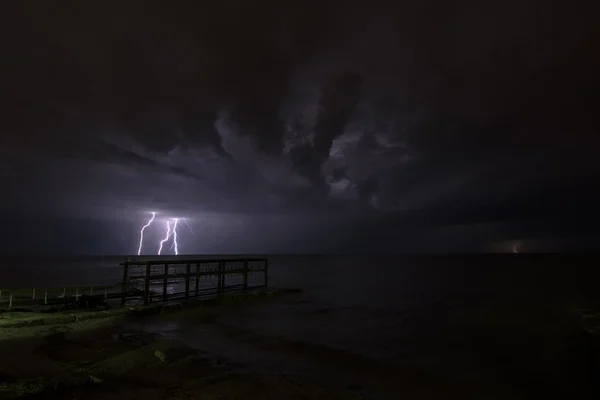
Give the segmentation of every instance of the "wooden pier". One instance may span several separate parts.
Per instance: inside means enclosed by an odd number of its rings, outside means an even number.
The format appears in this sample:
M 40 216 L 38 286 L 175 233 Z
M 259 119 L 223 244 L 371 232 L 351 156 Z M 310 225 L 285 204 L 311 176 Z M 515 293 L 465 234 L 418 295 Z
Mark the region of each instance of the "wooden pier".
M 140 259 L 128 260 L 120 264 L 123 269 L 121 284 L 107 286 L 87 286 L 45 289 L 38 288 L 30 289 L 0 289 L 0 311 L 11 311 L 17 309 L 33 311 L 67 307 L 80 308 L 94 308 L 98 305 L 113 306 L 132 304 L 144 304 L 197 297 L 212 297 L 225 292 L 249 290 L 255 288 L 268 287 L 268 259 L 220 259 L 216 260 L 198 259 L 164 259 Z
M 268 259 L 233 259 L 211 260 L 196 260 L 179 259 L 175 260 L 141 260 L 129 261 L 122 263 L 123 269 L 122 294 L 121 303 L 125 304 L 130 298 L 131 290 L 137 290 L 144 304 L 159 301 L 167 301 L 173 299 L 215 295 L 230 291 L 245 291 L 252 288 L 268 287 Z

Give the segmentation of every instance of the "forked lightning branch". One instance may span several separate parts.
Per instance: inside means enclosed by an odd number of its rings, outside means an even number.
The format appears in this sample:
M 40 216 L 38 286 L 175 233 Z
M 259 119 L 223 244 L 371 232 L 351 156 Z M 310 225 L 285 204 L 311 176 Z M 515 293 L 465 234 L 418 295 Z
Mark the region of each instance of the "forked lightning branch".
M 175 255 L 179 255 L 179 248 L 177 228 L 180 220 L 184 222 L 188 227 L 193 235 L 194 233 L 190 226 L 186 221 L 179 218 L 171 218 L 166 221 L 166 230 L 164 238 L 158 243 L 158 250 L 157 254 L 161 255 L 164 247 L 170 240 L 171 242 L 170 249 L 174 251 Z M 140 238 L 138 250 L 136 254 L 140 256 L 143 248 L 144 240 L 144 231 L 152 225 L 156 218 L 156 212 L 151 212 L 151 217 L 145 225 L 141 227 L 140 234 Z

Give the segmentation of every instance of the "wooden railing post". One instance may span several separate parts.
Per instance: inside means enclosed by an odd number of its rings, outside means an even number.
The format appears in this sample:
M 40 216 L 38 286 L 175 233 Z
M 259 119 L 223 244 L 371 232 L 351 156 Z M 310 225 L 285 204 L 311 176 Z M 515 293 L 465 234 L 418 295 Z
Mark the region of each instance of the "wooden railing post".
M 150 283 L 151 270 L 151 266 L 150 262 L 147 262 L 146 265 L 145 277 L 144 286 L 144 296 L 143 300 L 144 306 L 148 304 L 149 297 Z
M 126 261 L 123 265 L 123 272 L 122 289 L 122 293 L 121 304 L 124 305 L 126 301 L 127 286 L 128 274 L 128 264 Z
M 186 265 L 186 272 L 185 291 L 185 298 L 187 299 L 189 298 L 190 280 L 191 268 L 191 264 L 189 263 L 187 264 Z
M 196 281 L 195 290 L 195 296 L 197 297 L 199 294 L 199 289 L 200 267 L 200 263 L 196 263 L 196 278 L 195 283 Z
M 243 275 L 243 290 L 246 291 L 248 287 L 248 260 L 244 260 Z
M 163 301 L 167 301 L 167 295 L 168 277 L 169 267 L 167 263 L 164 266 L 163 288 Z

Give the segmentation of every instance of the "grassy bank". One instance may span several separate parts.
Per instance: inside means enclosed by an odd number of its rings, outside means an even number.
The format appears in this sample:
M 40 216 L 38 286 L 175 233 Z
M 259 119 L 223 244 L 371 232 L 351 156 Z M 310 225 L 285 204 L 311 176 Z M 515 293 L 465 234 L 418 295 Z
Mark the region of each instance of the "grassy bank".
M 181 311 L 200 320 L 208 319 L 222 308 L 248 306 L 253 302 L 267 301 L 292 291 L 272 291 L 243 296 L 227 296 L 207 303 L 197 302 L 170 304 L 159 307 L 133 308 L 121 313 L 109 313 L 97 318 L 73 318 L 67 322 L 48 324 L 21 325 L 15 324 L 0 329 L 0 400 L 25 397 L 45 399 L 49 398 L 124 399 L 138 398 L 151 399 L 239 399 L 285 398 L 314 399 L 358 399 L 355 394 L 330 388 L 297 376 L 240 373 L 222 360 L 209 359 L 181 342 L 141 331 L 123 331 L 124 321 L 160 313 L 176 313 Z M 13 320 L 23 319 L 23 316 L 13 315 Z
M 110 318 L 128 315 L 150 315 L 159 314 L 168 310 L 173 311 L 199 307 L 220 305 L 266 297 L 277 296 L 295 293 L 297 291 L 293 289 L 275 289 L 273 290 L 260 290 L 241 293 L 224 294 L 213 298 L 200 300 L 196 299 L 192 299 L 188 301 L 175 301 L 164 303 L 160 302 L 144 306 L 121 307 L 108 310 L 94 310 L 90 311 L 80 310 L 71 310 L 49 313 L 23 312 L 18 311 L 14 312 L 4 312 L 0 313 L 0 333 L 2 329 L 15 328 L 21 328 L 45 325 L 51 325 L 66 324 L 94 319 L 99 319 Z

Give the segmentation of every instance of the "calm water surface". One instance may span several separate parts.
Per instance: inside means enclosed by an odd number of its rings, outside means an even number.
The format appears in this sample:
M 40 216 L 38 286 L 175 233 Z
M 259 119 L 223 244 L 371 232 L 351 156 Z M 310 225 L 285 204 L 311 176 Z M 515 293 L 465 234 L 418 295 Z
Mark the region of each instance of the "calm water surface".
M 141 322 L 141 328 L 177 338 L 207 353 L 217 353 L 243 364 L 268 371 L 307 373 L 322 368 L 341 371 L 339 379 L 349 379 L 356 382 L 366 377 L 357 371 L 346 371 L 353 359 L 377 360 L 396 367 L 422 371 L 452 380 L 465 380 L 517 398 L 531 398 L 548 395 L 572 396 L 576 393 L 595 393 L 594 379 L 598 381 L 590 349 L 578 324 L 576 308 L 594 307 L 600 295 L 596 268 L 597 258 L 569 256 L 494 255 L 489 256 L 322 257 L 269 256 L 271 286 L 301 288 L 305 292 L 301 295 L 225 313 L 213 324 L 204 326 L 187 320 L 149 320 Z M 4 260 L 0 276 L 0 287 L 99 285 L 120 281 L 122 257 L 83 259 Z M 282 344 L 276 352 L 264 344 L 275 340 L 280 340 Z M 289 362 L 294 353 L 297 361 Z

